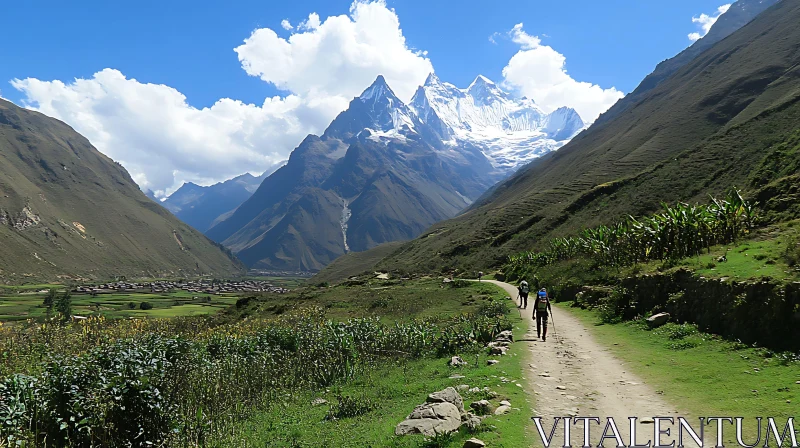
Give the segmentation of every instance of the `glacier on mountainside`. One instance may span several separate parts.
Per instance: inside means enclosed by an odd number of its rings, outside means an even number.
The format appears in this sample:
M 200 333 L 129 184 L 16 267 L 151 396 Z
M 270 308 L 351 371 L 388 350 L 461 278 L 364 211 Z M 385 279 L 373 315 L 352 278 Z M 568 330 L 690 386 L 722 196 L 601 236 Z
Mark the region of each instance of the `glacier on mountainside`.
M 435 74 L 431 73 L 412 99 L 410 107 L 422 122 L 430 126 L 448 146 L 455 147 L 466 143 L 477 147 L 498 171 L 509 172 L 530 161 L 562 146 L 584 128 L 585 124 L 574 109 L 563 107 L 548 114 L 538 107 L 533 100 L 526 98 L 515 98 L 484 76 L 479 75 L 467 89 L 460 89 L 449 83 L 440 81 Z

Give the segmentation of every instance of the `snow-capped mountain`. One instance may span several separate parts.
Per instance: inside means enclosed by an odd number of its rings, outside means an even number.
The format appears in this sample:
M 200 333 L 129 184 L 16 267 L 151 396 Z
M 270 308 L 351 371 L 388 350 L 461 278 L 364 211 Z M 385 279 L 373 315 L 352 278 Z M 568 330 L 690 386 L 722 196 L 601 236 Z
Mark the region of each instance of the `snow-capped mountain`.
M 352 251 L 363 251 L 385 242 L 412 239 L 436 222 L 452 217 L 469 205 L 501 178 L 482 152 L 467 145 L 448 147 L 431 127 L 423 122 L 410 107 L 397 98 L 381 75 L 362 94 L 351 101 L 347 109 L 339 114 L 320 137 L 310 135 L 291 153 L 287 164 L 266 178 L 254 194 L 208 230 L 207 235 L 232 250 L 248 266 L 267 269 L 290 270 L 318 270 L 339 256 Z
M 420 119 L 431 127 L 448 146 L 455 147 L 471 144 L 478 148 L 491 162 L 496 169 L 502 172 L 508 172 L 567 143 L 572 137 L 586 126 L 574 109 L 564 107 L 547 114 L 529 98 L 516 99 L 487 78 L 479 75 L 467 89 L 460 89 L 449 83 L 443 82 L 434 74 L 430 74 L 423 85 L 417 91 L 411 101 L 411 107 Z

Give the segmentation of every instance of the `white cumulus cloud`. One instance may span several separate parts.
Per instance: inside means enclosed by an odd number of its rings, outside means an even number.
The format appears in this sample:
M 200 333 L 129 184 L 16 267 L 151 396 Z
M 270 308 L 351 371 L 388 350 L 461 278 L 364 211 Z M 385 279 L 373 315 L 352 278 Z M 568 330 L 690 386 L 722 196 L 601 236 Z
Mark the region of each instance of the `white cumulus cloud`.
M 12 81 L 12 85 L 26 95 L 25 105 L 70 124 L 105 154 L 124 165 L 142 188 L 152 190 L 161 196 L 177 188 L 184 180 L 207 184 L 248 172 L 256 173 L 287 157 L 288 151 L 308 133 L 323 128 L 331 116 L 339 111 L 340 103 L 312 102 L 293 95 L 282 98 L 268 98 L 259 106 L 225 98 L 218 100 L 212 107 L 197 109 L 188 104 L 184 95 L 169 86 L 142 83 L 134 79 L 128 79 L 118 70 L 106 69 L 87 79 L 78 79 L 68 84 L 60 81 L 42 81 L 32 78 Z
M 509 61 L 502 71 L 504 85 L 532 99 L 547 112 L 565 106 L 574 108 L 586 122 L 592 122 L 625 94 L 613 87 L 605 88 L 589 82 L 577 81 L 568 74 L 566 68 L 566 58 L 551 47 L 541 44 L 540 38 L 526 33 L 521 23 L 514 26 L 509 34 L 513 42 L 519 45 L 520 49 Z
M 400 27 L 399 19 L 394 10 L 387 8 L 384 1 L 368 2 L 355 1 L 350 8 L 350 15 L 331 16 L 321 23 L 317 14 L 311 14 L 303 26 L 306 32 L 292 34 L 288 39 L 281 38 L 269 28 L 255 30 L 243 44 L 235 49 L 244 69 L 251 75 L 273 84 L 280 89 L 304 95 L 340 96 L 349 100 L 361 93 L 379 74 L 383 74 L 390 86 L 403 101 L 409 100 L 417 88 L 434 69 L 424 52 L 410 50 Z
M 708 15 L 703 13 L 699 16 L 692 18 L 692 22 L 697 24 L 700 28 L 700 32 L 693 32 L 688 35 L 689 39 L 693 41 L 697 41 L 706 35 L 714 24 L 719 18 L 723 14 L 727 12 L 731 6 L 731 4 L 725 4 L 717 8 L 715 15 Z
M 281 27 L 285 30 L 292 30 L 293 28 L 290 21 L 287 19 L 283 19 L 281 22 Z
M 77 79 L 71 82 L 44 81 L 33 78 L 12 81 L 12 85 L 24 94 L 23 105 L 65 121 L 86 137 L 102 152 L 123 164 L 143 189 L 153 190 L 160 197 L 169 194 L 187 180 L 206 185 L 247 172 L 256 173 L 287 157 L 291 150 L 309 133 L 318 133 L 381 73 L 400 97 L 407 101 L 433 68 L 425 53 L 409 48 L 403 35 L 397 15 L 382 1 L 357 1 L 352 4 L 349 14 L 328 17 L 323 21 L 313 12 L 287 40 L 281 38 L 270 28 L 257 29 L 235 50 L 245 71 L 287 92 L 283 97 L 266 98 L 260 106 L 222 97 L 211 108 L 194 108 L 182 93 L 166 85 L 140 82 L 112 69 L 102 70 L 89 79 Z

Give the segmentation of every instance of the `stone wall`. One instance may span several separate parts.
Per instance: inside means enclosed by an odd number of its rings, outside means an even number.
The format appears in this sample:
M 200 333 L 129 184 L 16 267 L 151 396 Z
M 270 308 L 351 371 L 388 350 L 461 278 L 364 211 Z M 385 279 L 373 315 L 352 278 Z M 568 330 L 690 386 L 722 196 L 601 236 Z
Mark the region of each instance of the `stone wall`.
M 586 287 L 572 295 L 578 306 L 592 307 L 604 304 L 615 308 L 622 319 L 629 319 L 651 313 L 670 312 L 673 321 L 694 323 L 703 331 L 723 336 L 730 339 L 780 350 L 800 350 L 800 282 L 785 283 L 766 278 L 759 280 L 737 281 L 725 278 L 715 279 L 700 277 L 687 270 L 679 270 L 672 273 L 645 275 L 622 279 L 616 287 L 616 293 L 610 288 Z

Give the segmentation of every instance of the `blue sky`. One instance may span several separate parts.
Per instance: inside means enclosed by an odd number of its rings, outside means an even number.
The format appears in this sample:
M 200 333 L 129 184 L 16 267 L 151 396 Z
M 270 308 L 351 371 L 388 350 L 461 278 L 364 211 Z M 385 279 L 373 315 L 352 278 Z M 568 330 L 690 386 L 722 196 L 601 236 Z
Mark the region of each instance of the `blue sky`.
M 279 30 L 282 18 L 296 23 L 315 11 L 322 17 L 347 13 L 351 1 L 252 1 L 212 2 L 172 0 L 128 2 L 82 1 L 78 7 L 72 2 L 31 0 L 9 3 L 3 6 L 0 55 L 0 91 L 7 98 L 17 101 L 23 96 L 8 84 L 11 79 L 33 77 L 45 80 L 87 77 L 108 66 L 142 81 L 167 84 L 186 94 L 192 106 L 211 106 L 218 98 L 229 97 L 257 103 L 278 90 L 242 71 L 233 49 L 256 28 L 267 27 Z M 497 80 L 503 67 L 517 49 L 510 41 L 497 39 L 494 45 L 488 39 L 493 33 L 506 31 L 521 21 L 529 33 L 544 36 L 542 41 L 566 56 L 568 72 L 576 79 L 587 80 L 605 87 L 614 86 L 627 93 L 662 60 L 672 56 L 690 44 L 687 34 L 697 29 L 690 19 L 702 13 L 712 13 L 724 0 L 631 1 L 494 1 L 488 9 L 485 1 L 468 0 L 461 2 L 418 0 L 395 0 L 386 3 L 397 11 L 404 34 L 412 47 L 427 50 L 439 77 L 464 88 L 478 73 Z
M 172 181 L 167 174 L 137 173 L 135 155 L 156 144 L 162 153 L 174 143 L 156 141 L 156 135 L 132 142 L 106 136 L 119 131 L 120 123 L 108 123 L 99 114 L 93 124 L 79 121 L 89 111 L 98 112 L 98 94 L 71 85 L 76 78 L 90 79 L 106 67 L 119 71 L 114 86 L 132 85 L 132 79 L 155 86 L 131 96 L 163 95 L 174 106 L 173 92 L 183 94 L 188 111 L 175 112 L 195 124 L 224 121 L 223 110 L 201 116 L 194 109 L 203 110 L 226 98 L 261 107 L 267 96 L 294 94 L 306 101 L 307 110 L 293 106 L 291 117 L 280 116 L 283 128 L 300 135 L 309 130 L 317 132 L 342 103 L 341 98 L 352 98 L 356 85 L 339 92 L 323 81 L 296 82 L 291 79 L 314 75 L 313 71 L 277 73 L 268 65 L 276 59 L 264 59 L 264 46 L 282 47 L 277 40 L 302 31 L 281 28 L 283 18 L 295 26 L 315 12 L 323 23 L 331 16 L 351 15 L 352 0 L 203 2 L 196 0 L 117 2 L 86 0 L 75 3 L 59 1 L 31 0 L 4 4 L 0 17 L 0 95 L 62 119 L 86 135 L 102 151 L 123 162 L 139 182 L 165 192 L 187 179 L 208 183 L 255 162 L 256 170 L 286 155 L 293 145 L 290 138 L 280 146 L 242 152 L 239 165 L 221 168 L 218 175 L 203 174 L 189 166 L 171 166 Z M 503 71 L 515 56 L 525 49 L 524 37 L 538 36 L 542 45 L 566 59 L 566 71 L 573 80 L 628 93 L 658 64 L 692 43 L 686 35 L 700 28 L 691 18 L 714 13 L 725 0 L 621 1 L 486 1 L 386 0 L 385 9 L 394 10 L 407 49 L 408 63 L 414 67 L 407 77 L 395 66 L 396 75 L 386 77 L 397 91 L 415 84 L 426 66 L 432 66 L 441 79 L 465 88 L 479 73 L 502 83 Z M 278 39 L 270 37 L 244 56 L 234 51 L 255 29 L 274 29 Z M 538 80 L 520 81 L 525 69 L 534 71 L 528 64 L 505 84 L 525 92 Z M 116 105 L 118 114 L 148 115 L 130 101 Z M 111 81 L 97 82 L 108 93 L 103 99 L 106 109 L 112 100 L 125 94 L 113 92 Z M 307 105 L 313 95 L 332 99 L 323 114 L 319 105 Z M 77 97 L 88 109 L 78 110 L 63 103 Z M 44 83 L 11 86 L 12 79 L 30 79 Z M 242 117 L 266 112 L 237 108 Z M 376 62 L 365 71 L 384 71 L 388 68 Z M 173 162 L 187 159 L 185 151 L 168 158 Z M 520 34 L 508 34 L 518 23 L 524 24 Z M 253 68 L 248 75 L 242 61 L 252 61 Z M 268 113 L 272 120 L 279 114 L 274 104 Z M 104 132 L 96 136 L 90 131 L 101 125 Z M 274 80 L 284 88 L 279 90 L 268 81 Z M 48 84 L 59 79 L 67 86 Z M 209 161 L 198 156 L 197 166 Z M 342 67 L 343 79 L 352 79 Z M 235 131 L 225 136 L 229 143 Z

